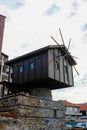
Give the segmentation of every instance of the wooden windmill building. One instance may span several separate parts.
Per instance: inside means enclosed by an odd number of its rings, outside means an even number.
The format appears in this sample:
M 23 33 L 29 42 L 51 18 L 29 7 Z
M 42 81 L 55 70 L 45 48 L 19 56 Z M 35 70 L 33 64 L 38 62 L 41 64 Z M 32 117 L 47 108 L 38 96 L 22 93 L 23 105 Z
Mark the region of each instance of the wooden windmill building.
M 28 89 L 37 88 L 48 88 L 51 90 L 63 88 L 70 87 L 74 85 L 73 76 L 73 72 L 72 68 L 75 64 L 76 66 L 76 61 L 74 59 L 71 55 L 68 55 L 68 57 L 64 56 L 66 55 L 66 53 L 70 54 L 65 46 L 61 45 L 60 46 L 56 45 L 51 45 L 40 49 L 24 55 L 11 60 L 4 63 L 10 67 L 9 72 L 9 79 L 13 78 L 12 79 L 11 83 L 10 81 L 5 83 L 9 90 L 10 90 L 14 93 L 22 91 L 27 92 L 30 90 Z M 10 71 L 12 68 L 12 72 Z

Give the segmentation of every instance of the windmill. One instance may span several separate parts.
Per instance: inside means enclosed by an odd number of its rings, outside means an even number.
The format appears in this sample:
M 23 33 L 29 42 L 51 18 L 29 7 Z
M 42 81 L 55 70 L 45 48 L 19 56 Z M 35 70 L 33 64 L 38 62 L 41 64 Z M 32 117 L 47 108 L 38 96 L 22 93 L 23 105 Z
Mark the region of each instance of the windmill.
M 71 42 L 71 38 L 69 39 L 69 43 L 67 48 L 65 45 L 65 44 L 62 34 L 61 29 L 59 27 L 59 31 L 63 45 L 61 45 L 57 42 L 53 36 L 51 36 L 52 40 L 59 46 L 57 47 L 61 47 L 60 48 L 64 53 L 64 55 L 59 57 L 63 59 L 66 58 L 66 61 L 70 60 L 69 61 L 72 62 L 70 57 L 72 57 L 78 59 L 77 57 L 71 55 L 69 51 L 69 49 Z M 74 65 L 73 67 L 76 72 L 78 76 L 79 74 L 79 73 L 75 67 Z M 68 61 L 67 63 L 68 66 Z

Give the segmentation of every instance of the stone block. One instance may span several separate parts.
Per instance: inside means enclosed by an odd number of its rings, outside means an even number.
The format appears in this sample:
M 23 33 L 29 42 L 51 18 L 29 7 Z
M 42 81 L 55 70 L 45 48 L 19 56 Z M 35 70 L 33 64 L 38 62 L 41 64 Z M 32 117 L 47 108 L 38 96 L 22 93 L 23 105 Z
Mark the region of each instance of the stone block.
M 2 99 L 0 99 L 0 112 L 7 111 L 9 111 L 11 115 L 12 110 L 15 114 L 16 112 L 17 117 L 20 121 L 17 125 L 13 123 L 13 129 L 11 125 L 11 120 L 10 123 L 8 125 L 9 130 L 14 130 L 16 128 L 17 130 L 21 129 L 19 130 L 65 130 L 65 108 L 62 102 L 60 100 L 59 102 L 50 100 L 48 99 L 40 98 L 32 96 L 29 96 L 19 95 L 17 96 L 13 96 Z M 3 122 L 0 126 L 1 127 L 3 126 L 2 130 L 7 130 L 6 124 L 3 125 Z
M 44 117 L 52 117 L 50 118 L 54 117 L 54 110 L 53 109 L 49 109 L 36 107 L 35 107 L 22 106 L 18 109 L 19 111 L 19 113 L 22 118 L 22 116 L 31 117 L 39 117 L 37 118 Z

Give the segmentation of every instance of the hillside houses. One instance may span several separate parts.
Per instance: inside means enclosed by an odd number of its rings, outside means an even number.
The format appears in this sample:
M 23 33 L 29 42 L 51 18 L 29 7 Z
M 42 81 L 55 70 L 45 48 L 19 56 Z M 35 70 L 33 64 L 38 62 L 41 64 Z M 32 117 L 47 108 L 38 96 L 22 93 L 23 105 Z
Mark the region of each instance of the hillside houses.
M 81 103 L 77 105 L 80 107 L 80 112 L 81 112 L 83 116 L 87 116 L 87 103 Z
M 63 102 L 65 107 L 66 113 L 65 111 L 66 116 L 66 120 L 70 119 L 71 120 L 76 120 L 80 118 L 78 117 L 86 117 L 87 115 L 87 103 L 79 103 L 79 104 L 68 102 L 67 100 L 63 100 Z
M 77 104 L 66 101 L 68 100 L 63 100 L 63 102 L 65 106 L 66 112 L 65 111 L 66 117 L 66 119 L 72 119 L 70 120 L 79 119 L 77 118 L 83 114 L 80 112 L 80 108 Z

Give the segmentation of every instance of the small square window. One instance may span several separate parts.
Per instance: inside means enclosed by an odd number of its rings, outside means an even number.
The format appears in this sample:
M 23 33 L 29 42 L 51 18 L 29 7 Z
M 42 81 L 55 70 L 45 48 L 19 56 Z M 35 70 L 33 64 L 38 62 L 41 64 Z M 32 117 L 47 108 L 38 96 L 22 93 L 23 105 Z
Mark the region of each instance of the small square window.
M 34 68 L 34 62 L 31 62 L 30 65 L 30 69 L 33 70 Z
M 23 72 L 23 66 L 21 64 L 20 68 L 20 72 Z
M 68 74 L 68 68 L 69 67 L 65 66 L 64 65 L 65 73 Z

